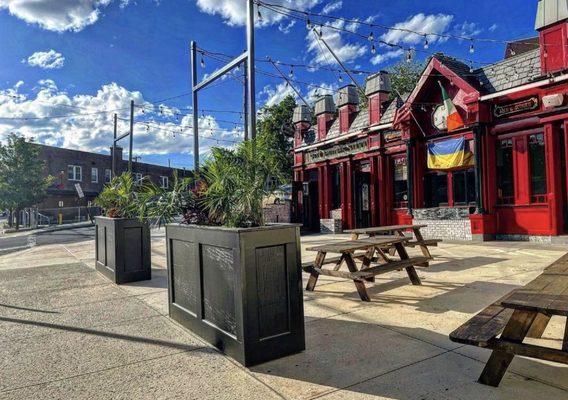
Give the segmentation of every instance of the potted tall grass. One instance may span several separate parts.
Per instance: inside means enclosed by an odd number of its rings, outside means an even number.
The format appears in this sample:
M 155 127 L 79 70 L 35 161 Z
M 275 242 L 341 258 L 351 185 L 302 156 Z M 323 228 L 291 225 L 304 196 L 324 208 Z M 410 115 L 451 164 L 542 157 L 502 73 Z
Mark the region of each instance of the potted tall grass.
M 166 224 L 169 287 L 169 315 L 174 319 L 247 367 L 305 350 L 299 226 L 291 224 L 266 225 L 263 220 L 262 199 L 274 189 L 271 183 L 278 174 L 279 168 L 269 151 L 252 142 L 244 142 L 232 150 L 214 148 L 204 167 L 202 180 L 183 201 L 184 222 Z M 153 202 L 148 198 L 149 208 L 158 211 L 147 213 L 160 219 L 160 207 L 152 207 Z
M 148 224 L 142 217 L 141 205 L 139 197 L 142 186 L 134 180 L 129 172 L 116 177 L 104 188 L 95 201 L 104 211 L 105 216 L 95 217 L 96 231 L 95 237 L 96 259 L 96 270 L 117 284 L 121 284 L 151 279 L 151 263 L 150 232 Z

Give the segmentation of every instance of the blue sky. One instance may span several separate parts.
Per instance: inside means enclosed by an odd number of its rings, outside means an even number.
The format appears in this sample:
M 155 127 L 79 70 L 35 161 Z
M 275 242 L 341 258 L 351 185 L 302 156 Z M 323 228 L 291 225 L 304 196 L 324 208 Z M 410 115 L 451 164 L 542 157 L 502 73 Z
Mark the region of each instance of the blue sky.
M 83 0 L 80 5 L 71 0 L 0 0 L 0 140 L 12 131 L 48 144 L 104 152 L 112 143 L 112 110 L 117 110 L 121 118 L 127 118 L 130 98 L 144 107 L 137 108 L 135 152 L 143 161 L 191 168 L 193 164 L 188 112 L 191 101 L 189 82 L 189 41 L 196 40 L 199 46 L 211 51 L 235 56 L 245 49 L 244 30 L 245 0 Z M 265 0 L 303 10 L 409 29 L 416 31 L 468 36 L 478 39 L 511 40 L 533 36 L 537 0 L 422 1 L 398 0 L 395 7 L 387 6 L 394 2 L 355 0 Z M 331 62 L 331 57 L 323 53 L 303 21 L 281 16 L 261 7 L 262 22 L 257 31 L 257 58 L 271 57 L 282 62 L 311 65 L 316 68 L 293 68 L 293 79 L 314 85 L 297 84 L 304 95 L 313 100 L 315 86 L 333 90 L 341 85 L 338 73 L 321 68 Z M 236 77 L 227 79 L 200 95 L 200 121 L 203 153 L 213 145 L 230 145 L 241 138 L 242 85 Z M 476 66 L 503 59 L 504 43 L 475 42 L 475 53 L 469 53 L 470 42 L 453 38 L 439 40 L 436 36 L 429 37 L 429 48 L 424 51 L 424 38 L 409 34 L 318 18 L 318 22 L 353 31 L 366 37 L 372 30 L 374 37 L 415 49 L 419 61 L 437 50 L 459 58 L 475 60 Z M 378 45 L 376 54 L 371 54 L 369 41 L 359 36 L 325 28 L 324 37 L 351 68 L 375 72 L 405 57 L 404 52 Z M 257 77 L 258 105 L 275 103 L 290 91 L 279 79 L 261 74 Z M 205 57 L 205 68 L 198 68 L 201 75 L 213 72 L 222 63 Z M 274 74 L 271 64 L 259 63 L 257 68 Z M 51 118 L 71 114 L 91 114 L 70 118 Z M 118 130 L 125 132 L 128 123 L 121 121 Z M 177 96 L 182 96 L 160 103 L 153 102 Z M 28 120 L 5 119 L 28 116 Z M 287 75 L 291 68 L 282 67 Z

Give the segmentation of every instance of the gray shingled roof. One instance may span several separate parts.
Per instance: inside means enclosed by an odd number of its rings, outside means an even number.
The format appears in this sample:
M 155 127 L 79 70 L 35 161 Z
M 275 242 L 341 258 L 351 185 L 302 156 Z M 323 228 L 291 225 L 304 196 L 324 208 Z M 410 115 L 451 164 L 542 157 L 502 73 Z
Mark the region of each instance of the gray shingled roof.
M 505 90 L 525 84 L 535 80 L 541 76 L 540 59 L 540 53 L 538 48 L 510 58 L 505 60 L 482 68 L 475 71 L 480 83 L 475 86 L 483 93 L 492 93 Z
M 402 94 L 402 98 L 398 96 L 390 103 L 381 117 L 380 121 L 380 125 L 392 123 L 394 120 L 396 112 L 404 103 L 410 95 L 410 93 Z

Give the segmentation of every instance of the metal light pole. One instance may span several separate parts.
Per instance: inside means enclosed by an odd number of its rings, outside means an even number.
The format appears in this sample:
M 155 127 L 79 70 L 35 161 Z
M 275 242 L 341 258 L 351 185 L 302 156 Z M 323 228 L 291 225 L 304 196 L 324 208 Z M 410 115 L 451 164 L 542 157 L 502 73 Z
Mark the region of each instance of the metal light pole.
M 255 43 L 254 10 L 254 0 L 248 0 L 247 5 L 247 49 L 248 53 L 247 64 L 247 72 L 248 94 L 247 98 L 248 106 L 248 132 L 253 141 L 256 137 L 256 112 L 255 89 Z
M 132 173 L 132 162 L 133 142 L 134 120 L 134 100 L 131 100 L 130 124 L 130 128 L 129 149 L 129 156 L 128 169 L 129 173 Z
M 114 137 L 112 151 L 112 159 L 111 161 L 112 165 L 111 174 L 111 178 L 114 178 L 116 175 L 116 152 L 117 132 L 117 115 L 115 112 L 114 117 Z
M 241 65 L 245 67 L 244 98 L 243 104 L 244 110 L 244 119 L 246 123 L 244 135 L 245 140 L 256 138 L 256 119 L 255 72 L 255 45 L 254 22 L 254 0 L 247 0 L 247 51 L 217 70 L 205 79 L 198 83 L 197 68 L 197 54 L 198 50 L 196 41 L 192 41 L 190 46 L 191 78 L 193 106 L 193 124 L 194 146 L 194 167 L 195 171 L 199 171 L 199 161 L 198 96 L 198 92 L 203 89 Z
M 194 89 L 197 84 L 197 46 L 195 41 L 191 41 L 191 56 L 190 54 L 191 61 L 191 74 L 192 94 L 193 116 L 194 155 L 194 169 L 197 173 L 199 169 L 199 139 L 198 134 L 199 130 L 198 123 L 198 92 Z

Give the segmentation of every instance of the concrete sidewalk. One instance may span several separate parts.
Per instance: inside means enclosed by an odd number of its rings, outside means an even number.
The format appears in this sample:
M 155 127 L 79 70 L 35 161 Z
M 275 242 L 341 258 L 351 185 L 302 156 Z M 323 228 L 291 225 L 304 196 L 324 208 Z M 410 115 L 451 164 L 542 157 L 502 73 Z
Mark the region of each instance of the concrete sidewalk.
M 361 303 L 352 283 L 322 276 L 315 292 L 305 294 L 307 350 L 303 353 L 248 369 L 243 368 L 167 318 L 167 285 L 164 239 L 153 238 L 153 280 L 117 287 L 94 271 L 94 243 L 90 241 L 67 245 L 42 246 L 0 257 L 0 399 L 196 399 L 349 398 L 360 399 L 568 399 L 568 368 L 555 364 L 517 358 L 499 389 L 491 388 L 475 383 L 490 352 L 477 348 L 461 346 L 449 341 L 448 334 L 472 315 L 506 293 L 536 277 L 544 267 L 562 255 L 566 249 L 520 243 L 492 243 L 476 245 L 444 244 L 433 251 L 437 261 L 427 270 L 419 270 L 424 286 L 411 286 L 404 273 L 396 272 L 379 276 L 376 283 L 369 287 L 372 303 Z M 554 320 L 542 340 L 559 346 L 565 320 Z M 303 246 L 329 240 L 325 235 L 303 237 Z M 307 261 L 315 255 L 304 252 L 303 256 Z

